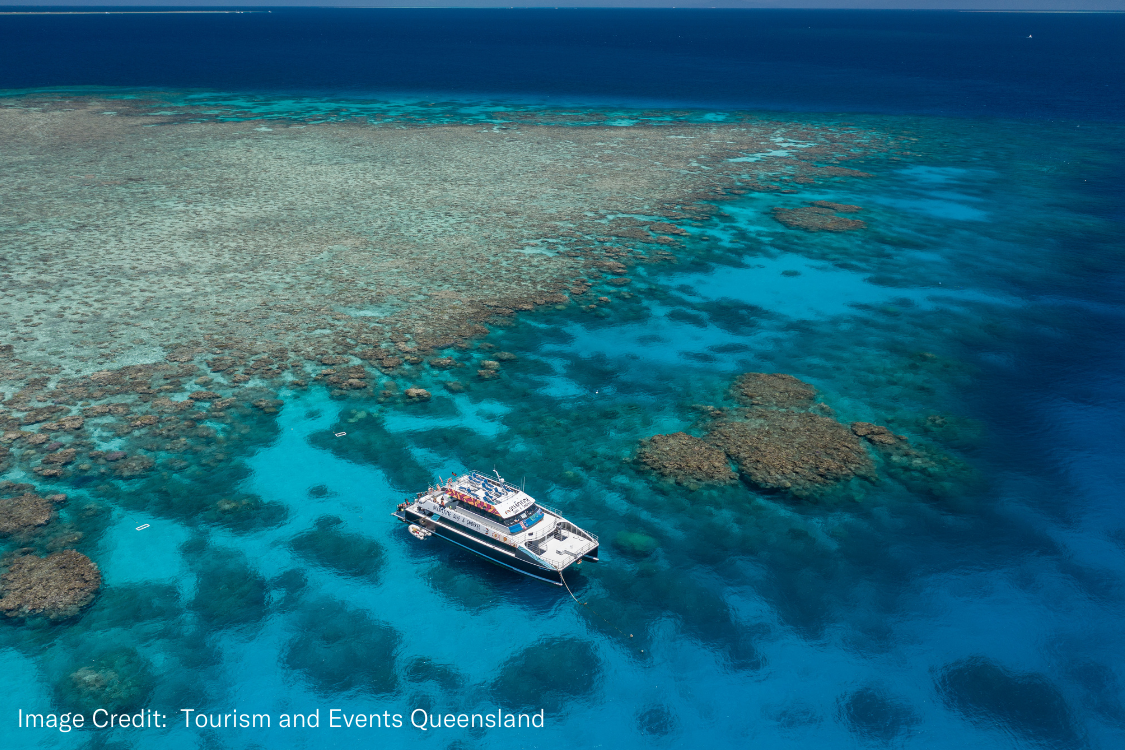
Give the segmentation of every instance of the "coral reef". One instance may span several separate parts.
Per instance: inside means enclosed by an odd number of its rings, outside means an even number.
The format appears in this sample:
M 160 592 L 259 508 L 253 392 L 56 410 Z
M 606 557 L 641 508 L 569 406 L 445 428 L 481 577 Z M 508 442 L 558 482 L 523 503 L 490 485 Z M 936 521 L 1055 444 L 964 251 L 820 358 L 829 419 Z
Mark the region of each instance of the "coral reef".
M 749 412 L 745 421 L 725 421 L 718 424 L 709 432 L 708 439 L 727 453 L 750 480 L 761 487 L 787 490 L 797 496 L 812 496 L 827 487 L 855 476 L 873 477 L 874 465 L 857 437 L 845 426 L 830 418 L 805 412 L 793 412 L 764 409 L 754 409 Z
M 30 492 L 26 492 L 18 496 L 0 499 L 0 536 L 24 536 L 47 524 L 54 515 L 56 502 L 49 498 L 45 498 Z M 51 497 L 65 499 L 66 495 L 55 495 Z
M 377 582 L 384 560 L 383 548 L 379 543 L 358 534 L 341 530 L 342 520 L 334 516 L 323 516 L 316 521 L 315 529 L 298 535 L 290 541 L 289 546 L 298 554 L 313 562 L 347 576 L 364 578 Z
M 856 422 L 851 425 L 852 432 L 872 444 L 883 459 L 883 470 L 917 493 L 940 497 L 949 497 L 958 493 L 967 485 L 979 482 L 977 474 L 969 465 L 929 445 L 914 445 L 903 435 L 896 434 L 886 427 L 864 422 Z
M 612 543 L 615 548 L 630 556 L 640 558 L 648 557 L 658 548 L 659 544 L 657 540 L 649 535 L 638 532 L 622 531 L 615 535 Z
M 748 406 L 760 406 L 778 408 L 792 408 L 807 409 L 816 401 L 816 390 L 810 385 L 788 374 L 749 372 L 737 377 L 732 387 L 732 391 L 737 401 Z
M 940 497 L 947 496 L 978 478 L 968 465 L 928 445 L 912 445 L 908 439 L 886 427 L 867 422 L 839 423 L 828 406 L 817 402 L 816 388 L 788 374 L 752 372 L 737 376 L 729 390 L 735 401 L 749 408 L 723 410 L 706 405 L 694 407 L 703 414 L 704 438 L 681 433 L 654 436 L 641 441 L 635 459 L 647 469 L 693 488 L 703 482 L 725 482 L 732 478 L 727 460 L 733 461 L 744 478 L 762 488 L 784 490 L 800 498 L 819 495 L 854 477 L 876 480 L 877 467 L 865 445 L 869 445 L 882 460 L 878 466 L 913 490 Z
M 651 470 L 680 483 L 731 483 L 737 478 L 729 465 L 726 453 L 701 439 L 681 432 L 671 434 L 656 435 L 643 441 L 637 453 L 637 460 Z
M 17 556 L 8 561 L 7 570 L 0 578 L 0 611 L 10 617 L 46 616 L 51 619 L 60 619 L 73 616 L 92 601 L 101 584 L 101 576 L 97 567 L 88 557 L 74 550 L 66 550 L 43 557 L 24 555 Z
M 301 569 L 291 569 L 282 573 L 270 582 L 275 600 L 275 606 L 279 611 L 286 612 L 294 610 L 299 604 L 308 586 L 308 577 L 305 571 Z
M 148 473 L 155 466 L 155 461 L 151 456 L 135 455 L 121 459 L 115 466 L 114 473 L 118 477 L 130 479 L 142 476 Z
M 839 213 L 852 213 L 862 211 L 862 207 L 856 205 L 844 204 L 821 200 L 809 202 L 811 206 L 823 208 Z
M 299 634 L 288 644 L 282 658 L 285 665 L 304 674 L 316 689 L 330 694 L 355 689 L 375 695 L 392 693 L 397 687 L 395 659 L 402 638 L 391 626 L 374 620 L 364 613 L 335 600 L 322 599 L 312 603 L 302 614 Z
M 171 420 L 196 410 L 207 419 L 227 419 L 230 406 L 250 402 L 267 414 L 275 413 L 280 386 L 304 387 L 312 373 L 339 398 L 369 392 L 373 373 L 397 373 L 427 360 L 436 369 L 465 366 L 443 352 L 502 325 L 516 312 L 563 304 L 609 274 L 611 285 L 625 286 L 630 265 L 672 257 L 661 246 L 688 234 L 676 221 L 716 214 L 715 203 L 752 190 L 776 190 L 779 182 L 854 174 L 834 164 L 886 148 L 887 138 L 874 132 L 799 124 L 783 126 L 807 145 L 800 158 L 766 156 L 752 164 L 727 161 L 746 152 L 769 154 L 780 125 L 743 117 L 727 123 L 656 122 L 633 128 L 557 126 L 548 111 L 537 128 L 482 133 L 476 125 L 397 129 L 328 122 L 312 128 L 263 129 L 246 138 L 242 125 L 197 113 L 206 123 L 147 110 L 147 103 L 113 101 L 114 118 L 102 115 L 109 103 L 93 97 L 70 97 L 63 106 L 7 107 L 0 110 L 0 137 L 14 145 L 0 159 L 9 178 L 0 187 L 0 200 L 20 248 L 0 282 L 0 321 L 10 327 L 14 341 L 0 347 L 0 392 L 11 394 L 0 409 L 0 467 L 21 466 L 48 478 L 106 475 L 138 479 L 164 463 L 159 450 L 96 453 L 96 441 L 108 436 L 186 437 Z M 500 352 L 476 366 L 478 380 L 494 379 L 510 353 Z M 447 159 L 407 167 L 417 149 L 439 150 Z M 588 180 L 585 153 L 595 154 L 603 179 Z M 147 143 L 145 160 L 133 160 L 137 135 Z M 390 171 L 382 181 L 367 180 L 372 165 Z M 181 456 L 161 467 L 178 471 L 192 463 Z M 44 146 L 63 144 L 51 151 L 52 169 L 43 168 Z M 264 217 L 251 228 L 242 220 L 247 212 Z M 425 400 L 420 387 L 405 394 L 407 400 Z M 668 221 L 627 218 L 656 212 Z M 702 159 L 711 165 L 705 173 L 688 167 Z M 97 150 L 69 148 L 78 143 L 98 142 Z M 539 195 L 537 201 L 512 201 L 512 195 Z M 38 132 L 35 145 L 17 134 Z
M 279 389 L 323 382 L 337 399 L 378 396 L 413 403 L 430 401 L 433 386 L 373 385 L 382 374 L 407 379 L 434 370 L 466 367 L 466 377 L 444 383 L 453 394 L 496 380 L 513 355 L 502 350 L 478 359 L 449 356 L 520 312 L 564 305 L 596 284 L 626 289 L 634 264 L 674 259 L 668 250 L 689 234 L 680 224 L 719 213 L 714 203 L 754 190 L 775 190 L 791 180 L 853 175 L 820 162 L 856 159 L 886 147 L 886 136 L 853 128 L 761 122 L 741 115 L 727 123 L 656 122 L 635 128 L 555 126 L 549 112 L 536 128 L 485 133 L 474 125 L 391 128 L 335 122 L 243 132 L 243 125 L 203 115 L 200 122 L 150 111 L 146 102 L 110 103 L 94 97 L 70 97 L 64 106 L 0 108 L 0 138 L 15 145 L 0 157 L 8 178 L 0 187 L 0 203 L 19 247 L 0 281 L 0 320 L 13 335 L 0 349 L 0 470 L 18 468 L 61 482 L 122 479 L 152 487 L 156 479 L 229 462 L 248 424 L 247 404 L 268 417 L 279 411 Z M 201 513 L 204 520 L 262 517 L 258 503 L 221 497 Z M 774 158 L 773 140 L 789 130 L 806 145 L 799 158 Z M 406 167 L 418 150 L 440 150 L 447 159 Z M 178 510 L 164 497 L 161 508 L 181 518 L 200 508 L 195 498 Z M 594 154 L 601 179 L 590 180 L 582 154 Z M 752 163 L 727 161 L 749 152 L 768 155 Z M 145 158 L 134 160 L 137 135 L 146 138 Z M 368 180 L 372 168 L 385 171 L 385 180 Z M 688 168 L 702 159 L 710 165 L 705 172 Z M 17 134 L 38 132 L 35 146 Z M 512 200 L 514 195 L 538 195 L 537 201 Z M 249 227 L 245 215 L 263 217 Z
M 851 431 L 858 436 L 877 446 L 889 446 L 906 440 L 905 436 L 895 434 L 885 427 L 865 422 L 853 422 L 850 427 Z
M 54 687 L 61 704 L 69 708 L 89 713 L 100 708 L 115 713 L 139 709 L 147 702 L 155 682 L 151 664 L 134 649 L 125 647 L 116 649 L 85 660 L 82 666 L 67 674 Z
M 670 708 L 661 704 L 648 707 L 637 716 L 637 727 L 641 734 L 652 737 L 664 737 L 673 733 L 678 725 L 675 715 Z
M 680 227 L 666 222 L 658 222 L 649 226 L 649 231 L 660 234 L 669 234 L 682 236 L 686 236 L 690 233 Z
M 979 421 L 949 414 L 929 414 L 917 420 L 914 428 L 931 439 L 960 450 L 971 450 L 980 446 L 984 439 L 984 425 Z
M 801 124 L 783 126 L 809 145 L 798 158 L 769 156 L 781 125 L 748 118 L 721 124 L 675 122 L 628 128 L 595 125 L 578 129 L 550 124 L 550 112 L 536 128 L 482 132 L 477 125 L 390 128 L 328 122 L 313 128 L 280 127 L 247 136 L 238 122 L 193 122 L 113 101 L 114 118 L 101 115 L 110 102 L 76 96 L 63 108 L 6 107 L 0 113 L 0 138 L 14 145 L 4 153 L 5 180 L 0 205 L 13 207 L 11 230 L 27 251 L 12 257 L 11 277 L 0 281 L 16 341 L 3 353 L 31 371 L 58 365 L 64 374 L 117 370 L 130 361 L 159 360 L 185 365 L 204 360 L 228 382 L 281 376 L 291 364 L 278 358 L 253 361 L 215 349 L 219 342 L 256 342 L 297 352 L 302 360 L 332 367 L 350 364 L 356 355 L 386 370 L 485 331 L 482 324 L 520 310 L 566 302 L 564 291 L 592 266 L 618 276 L 659 242 L 652 234 L 683 236 L 688 233 L 672 221 L 643 222 L 621 217 L 658 210 L 667 216 L 710 216 L 736 182 L 774 190 L 767 183 L 862 174 L 818 162 L 856 159 L 887 147 L 881 133 Z M 44 147 L 92 139 L 98 149 L 49 148 L 55 168 L 42 169 Z M 24 415 L 25 425 L 57 417 L 49 403 Z M 82 228 L 81 244 L 59 238 L 54 225 Z M 445 159 L 420 164 L 411 157 L 420 150 L 445 153 Z M 144 162 L 133 160 L 133 144 L 142 133 L 148 145 Z M 752 164 L 726 161 L 749 152 L 766 155 Z M 212 382 L 189 397 L 210 400 Z M 241 219 L 249 211 L 263 218 L 251 228 Z M 705 173 L 689 167 L 702 159 L 710 165 Z M 368 179 L 373 167 L 385 175 L 378 182 Z M 587 179 L 590 163 L 604 179 Z M 37 340 L 67 354 L 52 356 Z M 20 136 L 31 129 L 39 135 L 34 143 Z M 68 280 L 63 285 L 39 283 L 49 278 Z
M 492 584 L 492 577 L 486 573 L 464 570 L 452 565 L 438 565 L 427 571 L 426 582 L 434 591 L 465 611 L 476 613 L 496 605 L 502 598 Z
M 513 657 L 501 667 L 500 673 L 491 686 L 492 695 L 499 705 L 523 709 L 544 709 L 550 714 L 562 714 L 573 700 L 588 696 L 596 690 L 600 681 L 600 661 L 588 641 L 571 638 L 550 638 L 534 644 Z
M 197 573 L 196 593 L 191 603 L 192 609 L 212 628 L 232 627 L 255 623 L 262 619 L 267 611 L 267 584 L 263 577 L 248 564 L 243 555 L 232 551 L 203 545 L 198 551 L 189 545 L 187 551 L 202 562 Z
M 946 706 L 972 722 L 986 728 L 1001 726 L 1024 739 L 1051 747 L 1079 747 L 1081 738 L 1065 699 L 1057 687 L 1042 674 L 1010 672 L 984 656 L 973 656 L 945 666 L 936 678 L 938 692 Z
M 890 743 L 908 732 L 921 721 L 920 717 L 903 701 L 891 697 L 879 687 L 867 686 L 840 697 L 837 703 L 837 715 L 839 720 L 861 739 L 886 744 Z
M 833 232 L 841 232 L 866 228 L 866 223 L 860 220 L 837 216 L 834 212 L 841 210 L 826 207 L 821 203 L 792 209 L 774 208 L 771 213 L 774 219 L 785 226 L 792 229 L 801 229 L 812 232 L 826 231 Z M 847 210 L 854 208 L 849 206 Z

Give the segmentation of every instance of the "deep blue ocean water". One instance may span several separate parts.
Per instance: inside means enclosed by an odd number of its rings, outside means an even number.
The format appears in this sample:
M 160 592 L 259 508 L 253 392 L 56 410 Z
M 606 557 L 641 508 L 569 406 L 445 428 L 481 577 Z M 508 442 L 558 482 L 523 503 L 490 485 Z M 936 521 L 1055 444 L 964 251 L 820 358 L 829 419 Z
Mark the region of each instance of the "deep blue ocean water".
M 275 9 L 241 15 L 7 16 L 0 21 L 0 84 L 5 88 L 88 85 L 300 92 L 314 95 L 512 97 L 522 101 L 696 105 L 706 107 L 771 108 L 1102 120 L 1122 118 L 1125 17 L 1119 14 L 992 14 L 911 11 L 675 10 L 566 9 L 490 10 L 355 10 Z
M 326 747 L 378 742 L 393 747 L 1115 748 L 1125 745 L 1125 461 L 1125 215 L 1122 198 L 1125 16 L 796 11 L 276 11 L 235 16 L 0 16 L 0 87 L 13 96 L 44 87 L 125 96 L 152 87 L 172 101 L 213 101 L 272 116 L 421 111 L 426 101 L 446 103 L 433 118 L 472 119 L 482 104 L 534 111 L 565 104 L 615 110 L 697 107 L 696 118 L 740 108 L 912 130 L 934 149 L 869 178 L 722 204 L 729 216 L 694 230 L 680 264 L 632 270 L 636 296 L 596 311 L 531 312 L 486 340 L 518 356 L 499 381 L 408 408 L 332 400 L 325 391 L 288 392 L 277 418 L 259 419 L 237 468 L 214 479 L 286 509 L 285 523 L 243 531 L 178 517 L 150 497 L 205 489 L 147 478 L 98 498 L 117 509 L 86 549 L 105 573 L 104 595 L 77 621 L 34 631 L 8 622 L 0 631 L 0 743 L 5 747 Z M 939 447 L 962 467 L 932 481 L 895 473 L 854 500 L 810 504 L 742 487 L 697 493 L 660 485 L 622 461 L 641 437 L 690 427 L 696 403 L 720 403 L 731 376 L 744 371 L 787 372 L 815 385 L 843 421 L 872 420 Z M 387 514 L 396 501 L 438 472 L 493 465 L 606 540 L 601 566 L 575 572 L 572 587 L 613 625 L 577 607 L 563 591 L 514 578 L 453 551 L 418 545 Z M 228 710 L 394 712 L 547 706 L 547 728 L 523 733 L 399 730 L 205 731 L 27 734 L 11 718 L 18 705 L 44 709 L 66 699 L 65 675 L 89 656 L 114 662 L 154 708 Z M 876 234 L 812 235 L 780 229 L 767 209 L 811 200 L 860 204 Z M 611 543 L 621 532 L 646 533 L 661 545 L 646 558 Z M 269 592 L 224 597 L 222 580 Z M 306 550 L 332 548 L 333 567 Z

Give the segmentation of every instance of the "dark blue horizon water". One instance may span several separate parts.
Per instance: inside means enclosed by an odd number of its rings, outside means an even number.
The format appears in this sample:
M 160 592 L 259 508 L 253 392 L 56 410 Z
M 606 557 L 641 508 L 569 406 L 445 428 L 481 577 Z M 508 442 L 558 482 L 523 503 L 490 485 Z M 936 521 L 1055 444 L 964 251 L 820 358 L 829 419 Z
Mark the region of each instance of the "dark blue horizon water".
M 486 338 L 496 350 L 514 352 L 501 377 L 451 395 L 432 377 L 433 401 L 407 406 L 330 398 L 325 388 L 283 392 L 279 414 L 243 417 L 247 439 L 213 470 L 73 487 L 66 517 L 87 534 L 79 544 L 106 576 L 102 594 L 78 619 L 37 628 L 0 620 L 0 747 L 177 749 L 286 747 L 578 748 L 1115 750 L 1125 746 L 1125 278 L 1125 15 L 846 11 L 398 10 L 277 9 L 239 16 L 0 16 L 0 106 L 44 89 L 127 97 L 160 90 L 172 104 L 208 102 L 256 117 L 310 119 L 453 101 L 441 116 L 490 117 L 491 107 L 699 108 L 689 117 L 719 119 L 730 109 L 770 110 L 766 119 L 834 122 L 919 138 L 913 156 L 863 165 L 873 176 L 803 185 L 795 195 L 751 193 L 720 205 L 729 215 L 691 228 L 677 266 L 636 266 L 633 293 L 595 311 L 553 310 L 524 314 Z M 722 403 L 731 377 L 746 370 L 789 373 L 815 385 L 840 419 L 883 422 L 955 459 L 949 476 L 887 472 L 854 501 L 809 503 L 744 486 L 694 493 L 661 485 L 623 460 L 643 436 L 692 428 L 694 405 Z M 638 637 L 632 642 L 552 588 L 513 578 L 454 551 L 416 544 L 385 512 L 435 474 L 492 464 L 605 539 L 602 565 L 573 572 L 576 593 Z M 192 731 L 28 734 L 10 718 L 16 707 L 67 708 L 86 696 L 72 678 L 86 664 L 120 672 L 119 700 L 168 709 L 377 712 L 426 707 L 455 712 L 548 702 L 550 726 L 540 734 Z M 869 230 L 838 235 L 783 229 L 769 210 L 815 200 L 861 205 Z M 256 498 L 271 512 L 239 529 L 178 508 L 179 496 Z M 647 534 L 660 544 L 647 556 L 618 542 L 621 534 Z M 89 522 L 77 514 L 89 502 L 107 514 Z M 0 256 L 22 248 L 0 233 Z M 247 138 L 271 138 L 270 122 Z
M 245 8 L 256 12 L 233 15 L 0 15 L 0 89 L 88 86 L 152 87 L 365 98 L 402 95 L 612 105 L 836 111 L 1115 121 L 1125 120 L 1125 14 L 1037 14 L 910 11 L 627 9 L 375 9 Z M 11 5 L 9 11 L 35 9 Z

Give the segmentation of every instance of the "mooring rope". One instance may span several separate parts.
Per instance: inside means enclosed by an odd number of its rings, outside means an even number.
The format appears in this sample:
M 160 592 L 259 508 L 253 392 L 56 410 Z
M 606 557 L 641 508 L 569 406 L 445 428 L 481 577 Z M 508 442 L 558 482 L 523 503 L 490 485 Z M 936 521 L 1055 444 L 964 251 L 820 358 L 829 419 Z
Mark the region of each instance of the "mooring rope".
M 627 634 L 593 608 L 589 606 L 588 602 L 581 602 L 575 596 L 565 580 L 561 570 L 559 569 L 560 579 L 571 597 L 576 603 L 588 609 L 623 636 L 628 636 L 631 640 L 634 636 L 631 634 Z M 641 648 L 639 652 L 643 653 L 645 651 Z

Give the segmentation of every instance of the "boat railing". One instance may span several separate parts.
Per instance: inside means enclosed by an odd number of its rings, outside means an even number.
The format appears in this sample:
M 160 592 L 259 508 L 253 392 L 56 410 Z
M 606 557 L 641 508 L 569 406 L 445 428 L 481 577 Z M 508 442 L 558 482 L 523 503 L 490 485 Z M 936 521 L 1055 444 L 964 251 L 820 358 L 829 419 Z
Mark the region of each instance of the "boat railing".
M 570 531 L 578 535 L 586 537 L 597 543 L 599 538 L 594 534 L 578 527 L 564 518 L 561 512 L 551 507 L 537 501 L 538 506 L 556 516 L 556 526 L 560 526 L 565 530 Z
M 527 544 L 522 544 L 518 547 L 535 560 L 549 569 L 554 570 L 559 570 L 558 566 L 548 561 L 531 549 L 529 548 Z

